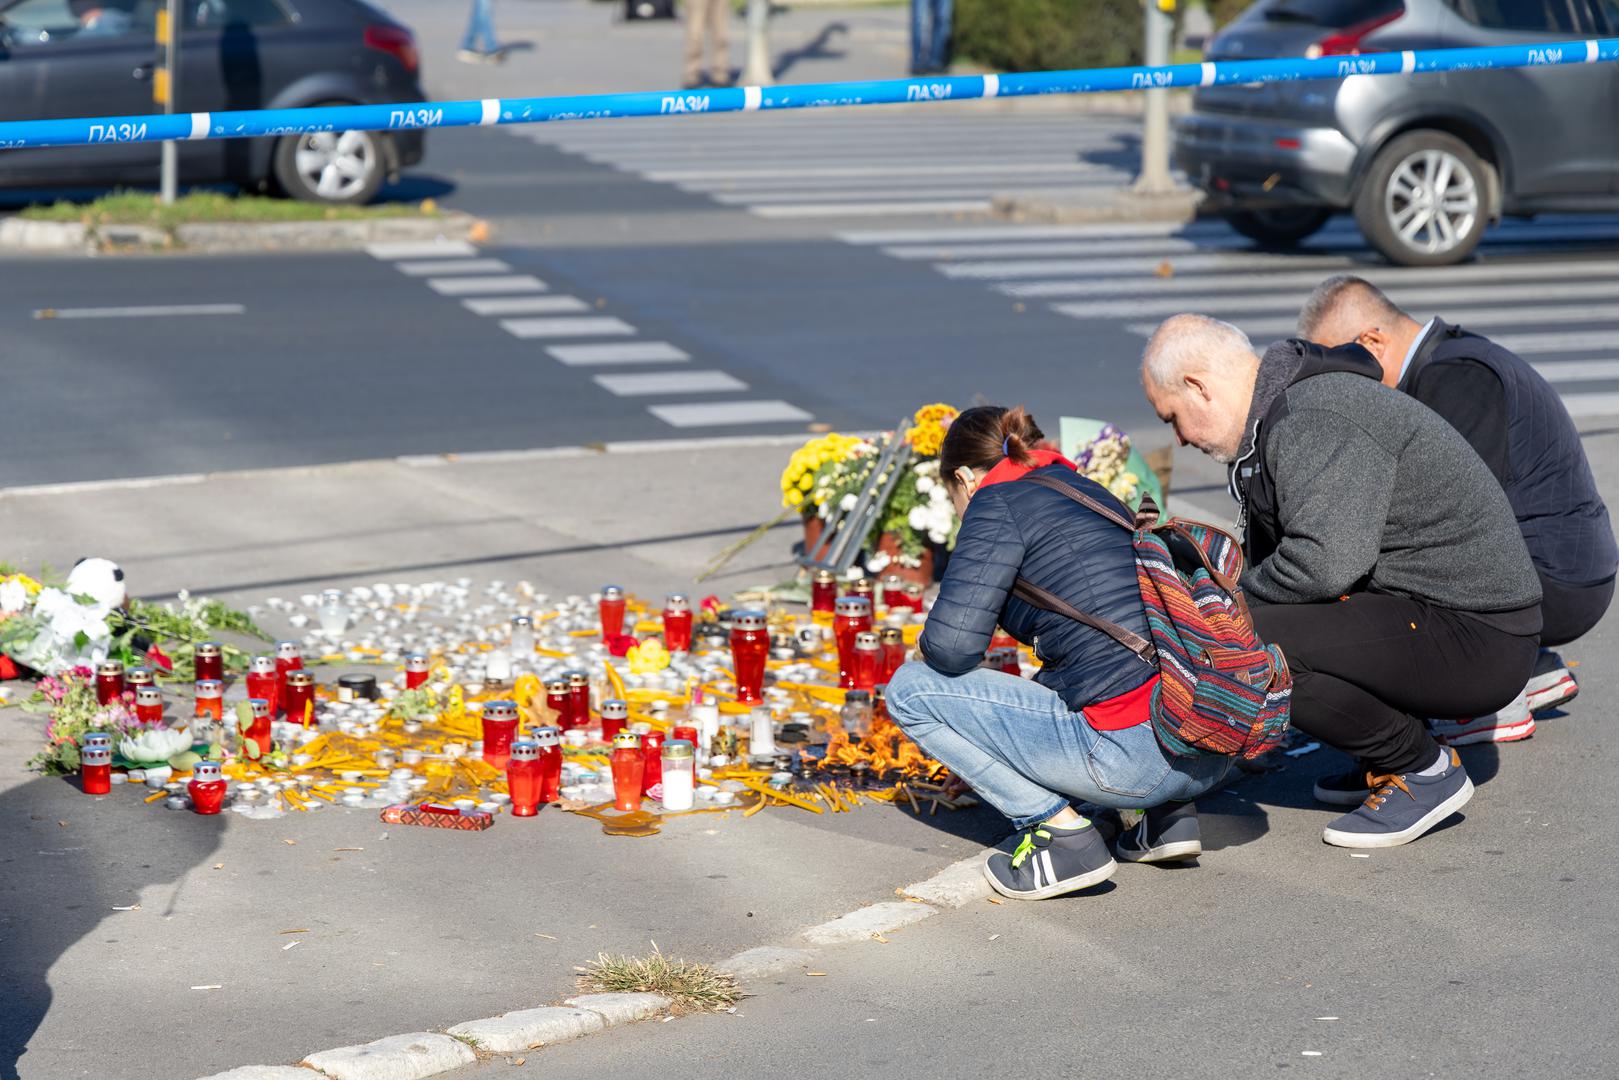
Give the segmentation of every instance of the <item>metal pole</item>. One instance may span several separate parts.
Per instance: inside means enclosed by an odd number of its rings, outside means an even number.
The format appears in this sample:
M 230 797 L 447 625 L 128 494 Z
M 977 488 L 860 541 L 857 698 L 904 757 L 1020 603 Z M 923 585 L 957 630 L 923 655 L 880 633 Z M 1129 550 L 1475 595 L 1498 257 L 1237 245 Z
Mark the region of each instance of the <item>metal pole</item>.
M 166 9 L 158 14 L 164 57 L 159 78 L 154 81 L 154 96 L 160 97 L 165 114 L 174 114 L 179 86 L 178 51 L 181 27 L 179 0 L 167 0 Z M 165 140 L 161 146 L 160 200 L 164 205 L 172 204 L 177 197 L 178 179 L 177 143 L 173 140 Z
M 1175 190 L 1169 167 L 1169 121 L 1167 88 L 1158 87 L 1146 89 L 1141 144 L 1141 168 L 1134 186 L 1135 191 L 1142 194 L 1167 194 Z M 1174 0 L 1145 0 L 1145 65 L 1154 67 L 1167 65 L 1170 60 L 1173 25 Z
M 766 86 L 774 84 L 768 39 L 768 23 L 770 15 L 770 0 L 748 0 L 747 13 L 747 53 L 741 80 L 744 85 L 755 86 Z

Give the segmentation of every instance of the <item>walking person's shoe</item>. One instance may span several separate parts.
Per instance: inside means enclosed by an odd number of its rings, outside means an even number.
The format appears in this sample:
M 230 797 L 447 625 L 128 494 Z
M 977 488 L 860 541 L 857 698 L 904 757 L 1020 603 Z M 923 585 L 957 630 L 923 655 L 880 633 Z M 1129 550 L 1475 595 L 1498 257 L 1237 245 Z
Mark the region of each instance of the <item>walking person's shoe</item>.
M 461 62 L 466 63 L 479 63 L 483 62 L 483 54 L 476 50 L 463 48 L 456 51 L 456 59 Z
M 1365 767 L 1358 764 L 1348 771 L 1319 778 L 1314 785 L 1313 793 L 1316 801 L 1335 806 L 1359 806 L 1371 792 L 1366 778 L 1369 774 Z
M 1524 691 L 1531 714 L 1558 707 L 1571 701 L 1578 695 L 1579 687 L 1575 678 L 1559 654 L 1550 649 L 1543 648 L 1539 651 L 1534 671 Z
M 1536 725 L 1525 694 L 1521 692 L 1510 704 L 1495 713 L 1469 720 L 1428 720 L 1428 726 L 1435 739 L 1445 745 L 1456 746 L 1490 742 L 1500 743 L 1517 741 L 1529 738 L 1534 734 Z
M 1082 817 L 1078 825 L 1066 828 L 1043 823 L 1026 829 L 1020 842 L 1010 855 L 1002 852 L 992 853 L 984 865 L 985 876 L 995 891 L 1008 898 L 1034 900 L 1049 898 L 1091 887 L 1111 877 L 1118 866 L 1094 826 Z
M 1473 795 L 1474 788 L 1455 751 L 1446 747 L 1441 753 L 1442 768 L 1431 774 L 1412 772 L 1371 776 L 1371 792 L 1359 808 L 1337 819 L 1323 831 L 1323 839 L 1327 844 L 1349 848 L 1383 848 L 1403 845 L 1420 837 L 1465 805 Z
M 1116 857 L 1119 861 L 1138 863 L 1155 863 L 1172 862 L 1196 858 L 1202 853 L 1198 816 L 1195 803 L 1168 803 L 1147 810 L 1133 827 L 1119 834 L 1114 847 Z

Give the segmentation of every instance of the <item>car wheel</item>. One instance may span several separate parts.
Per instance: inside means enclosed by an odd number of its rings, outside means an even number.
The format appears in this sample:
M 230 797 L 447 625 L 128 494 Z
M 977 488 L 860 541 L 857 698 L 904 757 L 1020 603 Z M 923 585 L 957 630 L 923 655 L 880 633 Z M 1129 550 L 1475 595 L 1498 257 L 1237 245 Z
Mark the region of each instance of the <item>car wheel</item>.
M 1357 192 L 1354 210 L 1357 223 L 1370 244 L 1394 264 L 1416 266 L 1450 265 L 1466 259 L 1476 249 L 1488 224 L 1485 167 L 1477 155 L 1461 140 L 1442 132 L 1425 130 L 1405 133 L 1390 141 L 1375 157 Z
M 1240 234 L 1267 246 L 1278 247 L 1291 247 L 1318 231 L 1330 218 L 1331 210 L 1317 207 L 1279 207 L 1262 210 L 1229 210 L 1222 215 L 1229 225 Z
M 378 134 L 362 131 L 339 131 L 286 136 L 277 142 L 272 165 L 275 180 L 281 190 L 296 199 L 327 204 L 358 205 L 370 202 L 381 187 L 387 173 L 387 162 Z

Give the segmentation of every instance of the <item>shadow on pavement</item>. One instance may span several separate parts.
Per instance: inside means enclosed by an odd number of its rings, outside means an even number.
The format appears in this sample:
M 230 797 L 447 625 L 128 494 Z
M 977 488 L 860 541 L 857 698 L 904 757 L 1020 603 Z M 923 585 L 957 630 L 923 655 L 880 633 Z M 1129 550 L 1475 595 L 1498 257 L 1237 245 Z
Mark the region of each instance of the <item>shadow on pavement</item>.
M 140 915 L 112 909 L 135 904 L 148 886 L 177 882 L 216 851 L 226 819 L 167 812 L 138 815 L 142 837 L 134 842 L 126 832 L 131 815 L 113 815 L 115 798 L 91 799 L 81 793 L 74 778 L 36 779 L 0 793 L 0 833 L 6 840 L 0 859 L 0 973 L 9 989 L 0 993 L 0 1080 L 17 1080 L 18 1063 L 54 1000 L 47 975 L 60 956 L 82 939 L 108 925 L 101 944 L 119 945 L 116 920 Z M 103 1045 L 111 1018 L 85 1016 L 68 1024 L 90 1044 Z
M 773 68 L 773 74 L 778 80 L 795 65 L 805 60 L 836 59 L 845 56 L 845 52 L 827 48 L 834 34 L 848 34 L 848 25 L 842 22 L 828 23 L 812 40 L 797 48 L 784 51 L 777 56 Z

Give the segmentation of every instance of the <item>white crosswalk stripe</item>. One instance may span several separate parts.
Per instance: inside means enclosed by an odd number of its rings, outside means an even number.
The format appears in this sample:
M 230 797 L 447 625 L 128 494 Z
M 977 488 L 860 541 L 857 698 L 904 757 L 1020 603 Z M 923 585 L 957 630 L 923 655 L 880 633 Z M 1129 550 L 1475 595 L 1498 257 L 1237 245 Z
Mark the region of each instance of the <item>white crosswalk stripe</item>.
M 840 232 L 840 239 L 905 261 L 930 263 L 944 277 L 983 286 L 1080 322 L 1110 324 L 1144 339 L 1165 317 L 1188 310 L 1232 321 L 1260 344 L 1295 333 L 1299 309 L 1310 290 L 1326 276 L 1348 273 L 1365 277 L 1420 320 L 1435 315 L 1481 332 L 1522 355 L 1556 388 L 1575 417 L 1619 415 L 1619 257 L 1619 217 L 1567 217 L 1508 222 L 1487 234 L 1476 260 L 1456 267 L 1392 267 L 1374 256 L 1348 218 L 1337 218 L 1293 253 L 1263 252 L 1216 220 L 1181 227 L 1151 224 L 1092 226 L 963 226 Z
M 940 113 L 901 110 L 872 115 L 784 112 L 763 116 L 687 117 L 678 122 L 626 120 L 597 125 L 513 128 L 511 133 L 630 173 L 772 219 L 805 219 L 989 213 L 997 194 L 1026 191 L 1055 194 L 1099 184 L 1116 186 L 1128 181 L 1135 168 L 1126 138 L 1134 138 L 1135 125 L 1130 120 L 1059 113 L 1008 116 L 987 111 Z

